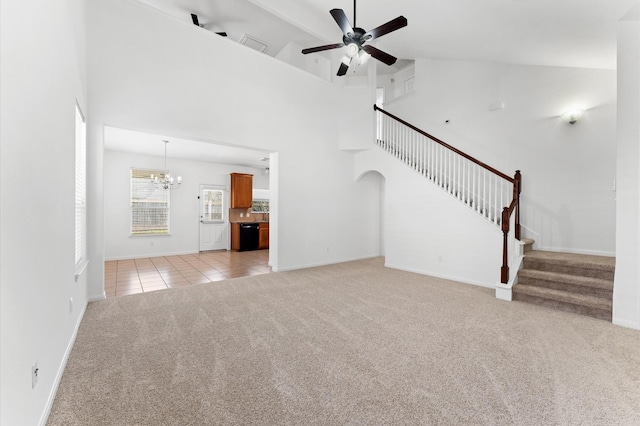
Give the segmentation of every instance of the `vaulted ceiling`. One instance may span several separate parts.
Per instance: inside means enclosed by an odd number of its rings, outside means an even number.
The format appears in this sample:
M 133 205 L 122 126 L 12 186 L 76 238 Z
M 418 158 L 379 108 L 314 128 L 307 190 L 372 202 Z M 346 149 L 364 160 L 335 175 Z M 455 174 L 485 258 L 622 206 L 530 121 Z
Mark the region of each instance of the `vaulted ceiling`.
M 370 1 L 360 0 L 357 4 L 357 26 L 370 30 L 400 15 L 408 18 L 408 26 L 376 40 L 377 47 L 401 59 L 393 68 L 378 64 L 378 73 L 393 73 L 410 61 L 420 58 L 431 58 L 496 62 L 517 64 L 612 69 L 616 68 L 616 30 L 618 21 L 631 13 L 640 14 L 640 0 L 414 0 Z M 226 31 L 231 40 L 241 42 L 243 38 L 268 45 L 265 54 L 275 57 L 289 42 L 306 47 L 341 42 L 342 33 L 329 13 L 332 8 L 341 8 L 353 22 L 354 0 L 137 0 L 191 25 L 191 13 L 196 13 L 204 29 L 213 32 Z M 208 151 L 215 161 L 258 167 L 264 167 L 262 160 L 268 153 L 234 149 L 209 143 L 174 139 L 168 156 L 189 159 L 195 149 L 198 159 L 204 159 Z M 105 137 L 105 148 L 132 151 L 134 146 L 141 147 L 139 151 L 161 156 L 166 136 L 141 134 L 113 128 Z M 141 141 L 138 145 L 129 142 L 134 139 Z M 329 55 L 328 51 L 313 55 Z
M 616 24 L 622 17 L 638 4 L 638 0 L 421 0 L 368 1 L 361 0 L 357 4 L 357 26 L 369 30 L 403 14 L 408 20 L 408 27 L 387 35 L 376 42 L 378 47 L 402 59 L 439 58 L 540 65 L 614 69 L 616 65 Z M 239 41 L 243 35 L 249 35 L 269 45 L 268 54 L 274 57 L 290 40 L 307 47 L 322 44 L 341 42 L 341 32 L 329 14 L 330 9 L 341 8 L 352 21 L 354 4 L 352 0 L 140 0 L 148 5 L 163 10 L 179 19 L 190 22 L 190 13 L 197 13 L 204 27 L 212 31 L 226 31 L 232 39 Z

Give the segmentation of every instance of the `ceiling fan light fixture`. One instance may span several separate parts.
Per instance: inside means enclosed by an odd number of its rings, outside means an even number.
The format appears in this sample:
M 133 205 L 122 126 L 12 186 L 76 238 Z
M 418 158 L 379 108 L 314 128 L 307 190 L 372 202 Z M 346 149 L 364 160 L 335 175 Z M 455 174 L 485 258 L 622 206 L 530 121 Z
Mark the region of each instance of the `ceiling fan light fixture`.
M 336 76 L 345 76 L 348 69 L 352 64 L 358 65 L 367 61 L 369 55 L 378 60 L 388 65 L 392 65 L 396 62 L 397 58 L 368 44 L 364 46 L 362 45 L 366 43 L 399 29 L 407 26 L 408 22 L 404 16 L 399 16 L 392 20 L 369 31 L 356 26 L 356 0 L 354 0 L 353 26 L 349 21 L 343 9 L 334 8 L 329 11 L 331 15 L 343 33 L 342 43 L 338 43 L 302 49 L 301 53 L 306 54 L 318 52 L 345 47 L 345 51 L 346 57 L 342 59 Z M 366 55 L 361 54 L 361 50 L 365 50 Z M 353 60 L 358 56 L 355 62 Z
M 346 47 L 346 54 L 349 58 L 353 58 L 359 53 L 360 49 L 360 47 L 355 43 L 349 43 Z
M 362 64 L 368 63 L 367 62 L 370 56 L 366 51 L 362 50 L 360 50 L 360 52 L 358 54 L 359 63 Z

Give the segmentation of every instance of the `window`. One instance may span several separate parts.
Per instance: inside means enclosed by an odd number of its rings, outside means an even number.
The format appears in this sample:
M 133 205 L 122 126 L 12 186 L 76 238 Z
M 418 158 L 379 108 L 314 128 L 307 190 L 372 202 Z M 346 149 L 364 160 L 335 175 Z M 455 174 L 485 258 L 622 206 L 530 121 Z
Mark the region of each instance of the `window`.
M 76 133 L 75 136 L 76 147 L 75 145 L 75 261 L 76 269 L 81 268 L 86 264 L 87 258 L 86 252 L 87 250 L 87 219 L 86 196 L 86 126 L 84 117 L 78 105 L 76 103 L 75 126 Z
M 204 221 L 220 221 L 224 220 L 223 196 L 224 194 L 222 190 L 212 189 L 204 189 L 202 193 L 203 199 L 202 207 L 203 207 L 202 217 Z
M 252 205 L 252 212 L 259 213 L 269 213 L 269 200 L 253 200 Z
M 131 235 L 169 235 L 169 212 L 170 190 L 154 186 L 151 182 L 151 176 L 157 176 L 160 180 L 164 179 L 166 172 L 164 171 L 139 169 L 131 169 L 131 176 L 130 180 L 131 188 Z

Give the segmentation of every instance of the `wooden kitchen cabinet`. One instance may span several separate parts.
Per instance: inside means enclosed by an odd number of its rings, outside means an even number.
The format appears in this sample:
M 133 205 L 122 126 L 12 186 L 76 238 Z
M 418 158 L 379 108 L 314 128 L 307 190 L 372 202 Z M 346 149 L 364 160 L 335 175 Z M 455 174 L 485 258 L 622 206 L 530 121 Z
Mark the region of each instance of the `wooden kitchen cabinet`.
M 232 223 L 231 226 L 231 250 L 234 251 L 239 251 L 240 249 L 240 224 L 238 223 Z
M 269 248 L 269 222 L 261 222 L 259 226 L 259 249 L 265 249 Z
M 252 192 L 253 186 L 252 182 L 253 178 L 253 174 L 231 173 L 231 195 L 230 208 L 252 208 Z

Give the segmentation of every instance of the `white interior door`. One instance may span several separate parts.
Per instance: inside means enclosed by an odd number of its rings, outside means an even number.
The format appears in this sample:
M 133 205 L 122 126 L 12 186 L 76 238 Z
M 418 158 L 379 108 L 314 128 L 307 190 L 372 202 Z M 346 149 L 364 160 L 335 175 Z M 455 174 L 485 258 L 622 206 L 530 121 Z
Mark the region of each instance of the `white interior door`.
M 227 188 L 223 186 L 207 185 L 200 185 L 200 193 L 199 197 L 200 201 L 200 251 L 219 250 L 229 248 L 229 227 L 228 220 L 226 216 L 228 210 L 227 206 L 228 194 Z

